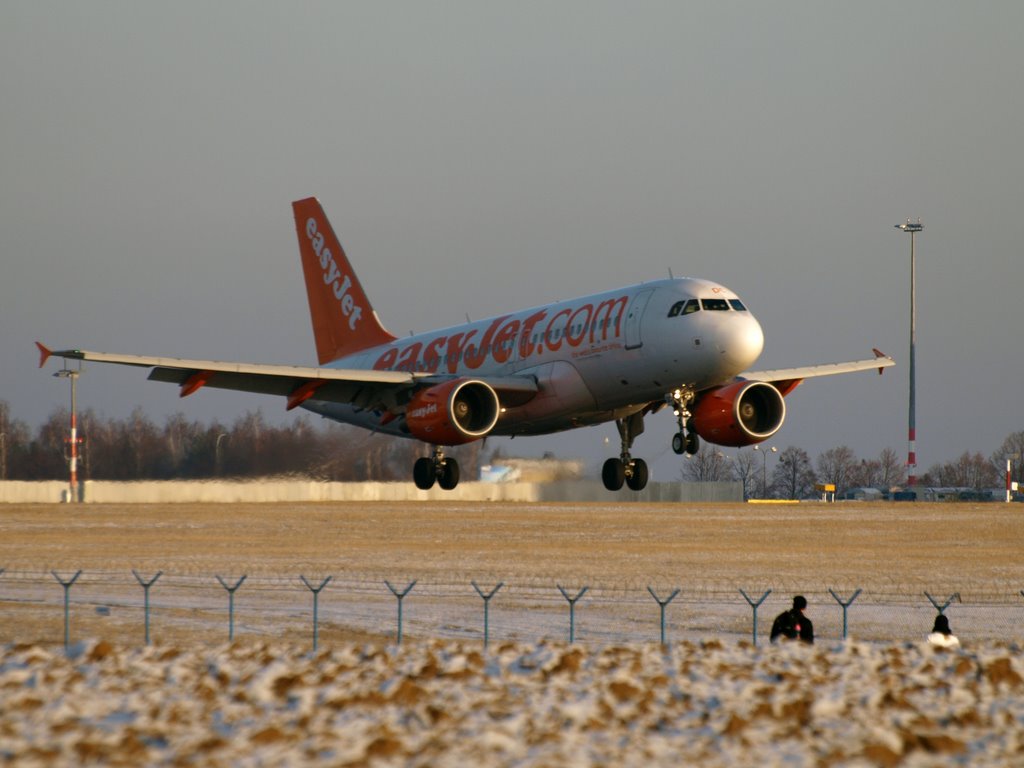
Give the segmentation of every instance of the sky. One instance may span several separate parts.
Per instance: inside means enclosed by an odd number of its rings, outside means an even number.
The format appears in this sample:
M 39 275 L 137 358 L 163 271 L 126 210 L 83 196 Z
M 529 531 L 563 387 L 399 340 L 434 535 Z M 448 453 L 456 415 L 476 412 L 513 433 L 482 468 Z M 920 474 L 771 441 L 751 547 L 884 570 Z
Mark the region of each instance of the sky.
M 36 426 L 69 400 L 68 383 L 39 368 L 34 342 L 108 352 L 307 365 L 316 360 L 289 203 L 312 194 L 321 200 L 383 324 L 399 336 L 675 274 L 713 279 L 736 291 L 761 323 L 767 338 L 759 369 L 862 359 L 876 346 L 897 359 L 894 369 L 807 381 L 787 398 L 788 421 L 766 445 L 803 447 L 811 455 L 845 444 L 863 459 L 907 448 L 910 239 L 893 225 L 920 217 L 925 229 L 917 238 L 917 447 L 919 471 L 969 451 L 989 455 L 1024 424 L 1020 403 L 1024 204 L 1023 4 L 1016 2 L 746 2 L 288 3 L 5 0 L 0 10 L 0 389 L 14 417 Z M 143 369 L 90 365 L 79 381 L 79 406 L 119 419 L 140 405 L 159 424 L 170 413 L 227 423 L 256 408 L 275 423 L 297 418 L 276 398 L 204 390 L 182 401 L 173 385 L 148 382 Z M 555 452 L 595 462 L 617 452 L 617 431 L 610 423 L 551 437 L 492 441 L 507 453 Z M 677 479 L 681 460 L 668 447 L 676 422 L 667 410 L 650 418 L 632 453 L 649 460 L 654 480 Z

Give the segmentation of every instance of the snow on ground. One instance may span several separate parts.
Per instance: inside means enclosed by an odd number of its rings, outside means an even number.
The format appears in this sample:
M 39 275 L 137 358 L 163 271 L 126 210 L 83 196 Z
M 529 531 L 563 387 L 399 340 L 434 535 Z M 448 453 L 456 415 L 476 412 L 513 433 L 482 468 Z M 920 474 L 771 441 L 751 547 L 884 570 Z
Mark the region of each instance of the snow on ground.
M 435 641 L 394 646 L 343 644 L 313 655 L 293 646 L 254 642 L 191 651 L 161 646 L 128 650 L 100 640 L 74 644 L 67 653 L 34 645 L 8 645 L 0 650 L 0 760 L 9 765 L 261 765 L 564 766 L 587 765 L 827 766 L 1024 765 L 1024 670 L 1017 645 L 986 644 L 955 652 L 935 651 L 922 643 L 872 644 L 858 642 L 760 647 L 713 641 L 594 648 L 560 643 L 495 644 L 485 653 L 476 642 Z

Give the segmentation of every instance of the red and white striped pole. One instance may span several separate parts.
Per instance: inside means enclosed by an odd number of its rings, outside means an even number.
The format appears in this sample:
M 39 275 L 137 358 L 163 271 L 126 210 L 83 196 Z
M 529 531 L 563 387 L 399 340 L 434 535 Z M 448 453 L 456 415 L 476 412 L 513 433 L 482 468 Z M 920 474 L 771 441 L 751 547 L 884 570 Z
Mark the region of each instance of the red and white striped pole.
M 69 466 L 69 501 L 76 502 L 80 500 L 77 468 L 78 458 L 78 446 L 79 442 L 77 431 L 76 384 L 80 372 L 64 368 L 53 375 L 70 379 L 71 389 L 70 435 L 68 456 Z
M 70 488 L 72 501 L 78 501 L 77 488 L 78 490 L 77 467 L 77 433 L 76 412 L 74 402 L 74 395 L 72 395 L 72 405 L 70 427 L 70 456 L 69 460 L 70 478 Z M 75 386 L 75 379 L 73 376 L 72 381 L 72 392 L 74 392 Z

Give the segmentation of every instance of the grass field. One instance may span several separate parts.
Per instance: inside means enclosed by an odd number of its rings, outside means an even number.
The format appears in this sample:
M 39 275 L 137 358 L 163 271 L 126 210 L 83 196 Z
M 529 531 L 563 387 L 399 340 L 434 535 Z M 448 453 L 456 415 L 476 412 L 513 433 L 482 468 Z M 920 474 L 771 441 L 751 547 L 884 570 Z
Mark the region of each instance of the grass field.
M 314 584 L 331 575 L 333 582 L 324 594 L 324 637 L 347 638 L 390 633 L 395 602 L 382 585 L 387 579 L 399 589 L 416 579 L 417 587 L 409 597 L 411 629 L 423 633 L 434 622 L 447 622 L 454 635 L 476 624 L 479 602 L 469 585 L 475 580 L 486 590 L 504 581 L 498 606 L 562 614 L 565 605 L 554 586 L 591 587 L 588 599 L 648 600 L 647 585 L 664 595 L 679 587 L 687 598 L 747 592 L 755 598 L 766 589 L 775 590 L 766 612 L 800 591 L 829 602 L 827 589 L 922 601 L 925 590 L 940 599 L 957 593 L 963 602 L 1012 601 L 1024 586 L 1024 507 L 1004 504 L 660 504 L 656 505 L 443 503 L 367 504 L 216 505 L 33 505 L 0 507 L 0 598 L 8 619 L 0 630 L 0 641 L 60 639 L 62 616 L 55 608 L 63 595 L 50 570 L 67 579 L 80 569 L 84 573 L 71 592 L 73 602 L 115 607 L 106 614 L 75 608 L 76 636 L 137 634 L 138 611 L 117 610 L 117 605 L 140 604 L 142 591 L 130 572 L 134 569 L 145 579 L 164 573 L 152 591 L 161 616 L 161 637 L 183 640 L 190 632 L 222 634 L 225 594 L 214 576 L 230 584 L 245 574 L 249 580 L 236 595 L 249 630 L 297 640 L 309 632 L 301 621 L 281 621 L 255 613 L 307 614 L 310 598 L 297 579 L 303 574 Z M 446 618 L 423 608 L 426 598 L 456 594 L 463 588 L 465 605 Z M 561 620 L 552 628 L 516 624 L 519 635 L 560 633 Z M 260 587 L 269 602 L 267 611 L 244 610 Z M 749 610 L 743 604 L 736 620 L 749 622 Z

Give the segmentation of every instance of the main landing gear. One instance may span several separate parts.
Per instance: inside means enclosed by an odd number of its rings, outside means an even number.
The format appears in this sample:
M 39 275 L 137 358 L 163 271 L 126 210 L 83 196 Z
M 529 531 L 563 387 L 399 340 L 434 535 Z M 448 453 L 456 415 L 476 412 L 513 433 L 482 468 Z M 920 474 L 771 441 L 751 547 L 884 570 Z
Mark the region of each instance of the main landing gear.
M 607 458 L 602 469 L 602 478 L 605 488 L 611 491 L 618 491 L 625 485 L 636 491 L 643 490 L 649 479 L 649 471 L 645 460 L 631 458 L 630 451 L 634 439 L 644 431 L 643 418 L 646 413 L 653 413 L 662 407 L 661 403 L 651 405 L 626 418 L 615 420 L 621 439 L 620 458 Z M 681 387 L 666 395 L 665 402 L 671 405 L 678 422 L 678 432 L 672 437 L 672 448 L 676 454 L 697 454 L 700 448 L 700 438 L 692 427 L 692 413 L 690 409 L 695 399 L 695 393 L 692 388 Z
M 422 490 L 429 490 L 436 482 L 443 490 L 453 490 L 459 482 L 459 466 L 455 458 L 446 458 L 440 446 L 435 446 L 431 457 L 421 457 L 414 462 L 413 474 L 415 485 Z
M 699 435 L 691 429 L 690 421 L 691 413 L 688 407 L 693 403 L 694 393 L 689 390 L 677 389 L 665 398 L 672 406 L 677 419 L 679 430 L 672 438 L 672 447 L 674 452 L 679 455 L 685 454 L 694 455 L 699 451 L 700 445 Z
M 631 457 L 630 451 L 634 438 L 643 432 L 643 412 L 639 412 L 624 419 L 615 420 L 621 439 L 621 452 L 619 458 L 610 458 L 603 464 L 602 475 L 603 483 L 608 491 L 619 491 L 625 483 L 631 490 L 640 491 L 645 487 L 649 478 L 648 466 L 643 459 Z

